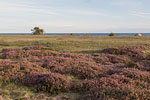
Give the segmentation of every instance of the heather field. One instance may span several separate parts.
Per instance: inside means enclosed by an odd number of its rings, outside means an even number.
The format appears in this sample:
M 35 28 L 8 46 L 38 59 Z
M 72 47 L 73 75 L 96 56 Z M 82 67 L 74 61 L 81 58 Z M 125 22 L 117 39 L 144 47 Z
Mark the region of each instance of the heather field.
M 136 37 L 132 36 L 130 37 L 126 36 L 118 37 L 103 37 L 81 36 L 47 36 L 19 35 L 17 36 L 1 35 L 0 38 L 0 100 L 150 100 L 150 37 Z

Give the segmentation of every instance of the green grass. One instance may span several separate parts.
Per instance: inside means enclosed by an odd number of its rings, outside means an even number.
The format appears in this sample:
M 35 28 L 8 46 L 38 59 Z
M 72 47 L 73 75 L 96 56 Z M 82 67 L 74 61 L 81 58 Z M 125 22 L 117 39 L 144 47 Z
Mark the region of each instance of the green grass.
M 35 97 L 35 93 L 31 92 L 32 91 L 28 88 L 24 86 L 17 85 L 12 82 L 10 83 L 4 84 L 0 84 L 0 99 L 5 100 L 22 100 L 24 98 L 31 98 Z
M 149 46 L 150 41 L 150 37 L 144 37 L 126 36 L 111 37 L 107 36 L 70 36 L 52 36 L 44 35 L 40 36 L 26 35 L 0 35 L 0 48 L 20 48 L 28 46 L 35 46 L 42 45 L 47 47 L 47 49 L 48 49 L 60 52 L 64 52 L 81 53 L 94 53 L 98 52 L 103 49 L 105 48 L 114 47 L 124 46 L 135 45 L 145 45 Z
M 60 100 L 67 100 L 69 99 L 67 98 L 71 98 L 71 100 L 76 100 L 78 98 L 79 94 L 75 93 L 64 93 L 57 95 L 51 95 L 47 93 L 43 93 L 41 92 L 37 93 L 33 91 L 33 90 L 28 87 L 20 85 L 15 84 L 12 82 L 5 84 L 0 84 L 0 100 L 29 100 L 27 99 L 32 100 L 43 100 L 43 99 L 45 100 L 45 98 L 50 98 L 47 100 L 51 99 L 50 100 L 52 99 L 53 100 L 57 99 L 55 100 L 59 100 L 61 99 L 59 98 L 64 98 Z

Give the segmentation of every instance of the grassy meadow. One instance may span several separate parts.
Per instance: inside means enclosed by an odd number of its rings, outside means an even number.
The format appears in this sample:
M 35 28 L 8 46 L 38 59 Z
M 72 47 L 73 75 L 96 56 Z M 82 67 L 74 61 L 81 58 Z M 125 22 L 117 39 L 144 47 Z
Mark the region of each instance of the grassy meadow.
M 81 53 L 95 53 L 105 48 L 117 47 L 124 46 L 141 45 L 145 45 L 149 46 L 150 41 L 150 37 L 146 36 L 144 37 L 126 36 L 116 36 L 118 37 L 111 36 L 113 37 L 105 36 L 71 36 L 67 35 L 61 36 L 55 36 L 41 35 L 37 36 L 33 35 L 0 35 L 0 48 L 20 48 L 30 46 L 40 46 L 38 45 L 46 46 L 47 48 L 47 49 L 56 51 L 60 52 L 64 52 Z
M 71 36 L 67 35 L 61 36 L 35 35 L 0 35 L 0 100 L 150 100 L 150 46 L 150 37 L 122 36 Z

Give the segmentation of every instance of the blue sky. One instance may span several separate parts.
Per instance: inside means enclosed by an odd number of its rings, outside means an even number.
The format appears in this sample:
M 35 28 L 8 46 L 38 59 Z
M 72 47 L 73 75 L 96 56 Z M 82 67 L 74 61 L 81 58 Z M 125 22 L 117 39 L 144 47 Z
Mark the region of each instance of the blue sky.
M 150 0 L 0 0 L 0 32 L 23 32 L 28 33 L 34 26 L 38 26 L 44 29 L 46 33 L 51 32 L 63 32 L 61 33 L 68 32 L 66 33 L 75 32 L 81 32 L 85 33 L 90 32 L 150 32 Z

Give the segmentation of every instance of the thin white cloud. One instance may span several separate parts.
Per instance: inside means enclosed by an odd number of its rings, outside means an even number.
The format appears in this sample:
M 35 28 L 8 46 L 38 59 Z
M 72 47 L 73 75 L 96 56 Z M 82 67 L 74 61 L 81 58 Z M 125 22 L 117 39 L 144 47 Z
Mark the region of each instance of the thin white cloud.
M 7 2 L 1 2 L 0 7 L 0 13 L 2 14 L 17 15 L 23 14 L 26 15 L 26 14 L 29 15 L 42 15 L 46 16 L 51 15 L 64 15 L 64 13 L 67 14 L 85 15 L 92 16 L 106 16 L 106 14 L 102 12 L 91 11 L 84 9 L 69 9 L 58 7 L 54 8 L 56 7 L 43 6 L 45 5 L 42 6 L 41 4 L 40 8 L 38 5 L 32 5 L 32 3 L 31 1 L 31 5 L 27 5 L 26 3 L 11 3 L 11 4 Z
M 84 15 L 97 16 L 106 16 L 108 15 L 102 12 L 99 12 L 87 10 L 80 10 L 76 9 L 72 9 L 70 10 L 66 10 L 62 11 L 64 12 L 72 14 L 75 14 Z
M 112 5 L 124 7 L 137 7 L 141 6 L 142 3 L 141 2 L 143 1 L 139 0 L 113 0 L 113 2 L 111 2 Z
M 142 17 L 143 18 L 150 19 L 150 12 L 140 12 L 134 11 L 134 13 L 133 11 L 131 15 L 133 15 L 137 17 Z
M 59 14 L 51 10 L 46 8 L 41 8 L 43 7 L 40 8 L 35 6 L 19 4 L 14 4 L 2 3 L 4 4 L 0 4 L 0 14 L 16 15 L 20 15 L 21 14 L 26 15 L 26 14 L 30 15 L 34 14 L 43 15 L 43 14 L 48 15 L 55 15 Z

